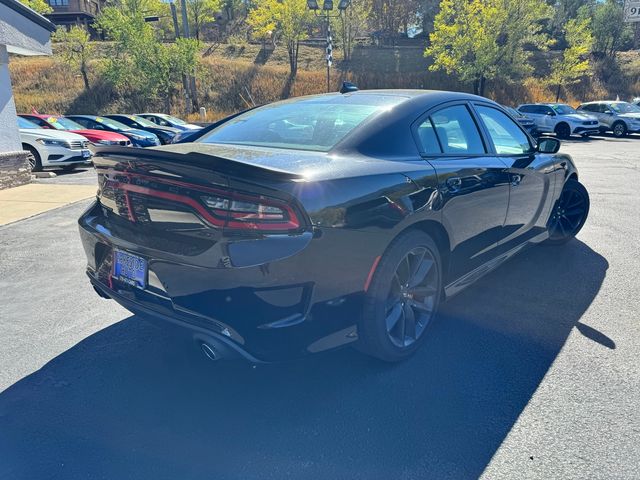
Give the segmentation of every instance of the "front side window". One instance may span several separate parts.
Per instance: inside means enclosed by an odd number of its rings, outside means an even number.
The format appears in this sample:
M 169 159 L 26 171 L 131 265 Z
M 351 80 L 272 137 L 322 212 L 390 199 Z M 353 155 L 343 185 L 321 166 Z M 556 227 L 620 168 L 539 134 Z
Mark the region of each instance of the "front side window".
M 482 154 L 486 153 L 480 134 L 474 121 L 468 109 L 462 104 L 442 109 L 432 115 L 431 118 L 437 137 L 444 153 L 455 154 Z
M 481 119 L 485 125 L 495 148 L 497 154 L 522 154 L 531 152 L 531 146 L 527 136 L 518 126 L 518 125 L 502 112 L 494 108 L 483 106 L 477 106 L 476 108 Z

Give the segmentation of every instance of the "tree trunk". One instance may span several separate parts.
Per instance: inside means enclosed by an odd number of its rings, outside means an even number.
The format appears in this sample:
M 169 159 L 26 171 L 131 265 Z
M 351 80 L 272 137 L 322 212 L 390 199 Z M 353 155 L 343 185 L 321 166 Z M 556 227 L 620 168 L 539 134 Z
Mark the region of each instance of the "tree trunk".
M 288 50 L 290 66 L 290 71 L 291 77 L 295 77 L 297 73 L 297 66 L 298 46 L 298 42 L 294 41 L 288 41 Z
M 86 65 L 87 64 L 82 63 L 80 68 L 82 77 L 83 79 L 85 90 L 89 91 L 90 87 Z
M 483 96 L 484 96 L 485 87 L 486 81 L 486 79 L 482 74 L 479 79 L 478 95 Z
M 560 95 L 561 91 L 561 86 L 560 82 L 557 86 L 556 97 L 556 102 L 559 102 Z
M 474 95 L 478 95 L 479 93 L 479 79 L 476 78 L 473 82 L 473 91 Z

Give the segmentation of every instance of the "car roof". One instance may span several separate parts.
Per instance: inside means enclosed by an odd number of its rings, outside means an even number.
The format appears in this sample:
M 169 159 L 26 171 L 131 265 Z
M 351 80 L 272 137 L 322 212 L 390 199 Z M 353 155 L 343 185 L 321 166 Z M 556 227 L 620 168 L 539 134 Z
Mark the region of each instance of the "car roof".
M 71 114 L 66 116 L 68 117 L 85 118 L 90 119 L 94 119 L 98 117 L 99 117 L 99 115 L 95 115 L 79 114 Z

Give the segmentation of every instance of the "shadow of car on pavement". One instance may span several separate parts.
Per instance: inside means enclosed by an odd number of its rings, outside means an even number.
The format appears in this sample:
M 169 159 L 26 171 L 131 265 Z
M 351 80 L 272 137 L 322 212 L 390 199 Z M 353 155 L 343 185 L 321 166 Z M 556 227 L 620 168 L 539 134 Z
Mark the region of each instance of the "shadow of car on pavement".
M 92 335 L 0 394 L 0 478 L 217 479 L 347 478 L 354 479 L 427 478 L 476 478 L 481 474 L 531 398 L 575 325 L 582 334 L 576 341 L 596 341 L 604 348 L 616 348 L 613 340 L 578 321 L 599 291 L 608 267 L 607 260 L 577 239 L 562 247 L 538 247 L 530 249 L 445 304 L 423 347 L 408 361 L 394 365 L 381 364 L 348 348 L 282 364 L 252 366 L 242 361 L 210 362 L 194 347 L 190 337 L 178 328 L 131 317 Z

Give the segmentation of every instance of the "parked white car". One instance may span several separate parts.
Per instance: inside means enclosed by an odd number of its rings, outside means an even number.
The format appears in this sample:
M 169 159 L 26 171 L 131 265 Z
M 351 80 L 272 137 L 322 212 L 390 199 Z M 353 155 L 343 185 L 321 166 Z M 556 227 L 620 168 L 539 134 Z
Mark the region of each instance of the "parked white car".
M 71 170 L 78 166 L 91 164 L 92 154 L 88 147 L 90 143 L 88 139 L 80 135 L 65 131 L 50 129 L 44 129 L 26 119 L 18 117 L 18 122 L 22 145 L 23 149 L 31 153 L 30 160 L 32 171 L 38 171 L 44 168 L 56 167 Z
M 554 133 L 561 138 L 569 138 L 572 134 L 584 136 L 599 133 L 599 124 L 598 119 L 594 116 L 579 112 L 570 106 L 565 104 L 553 103 L 537 103 L 533 104 L 522 104 L 516 109 L 533 120 L 539 133 Z
M 581 104 L 577 110 L 597 116 L 599 120 L 602 131 L 611 131 L 615 137 L 622 137 L 630 133 L 635 133 L 640 132 L 640 107 L 631 103 L 620 101 L 598 101 Z

